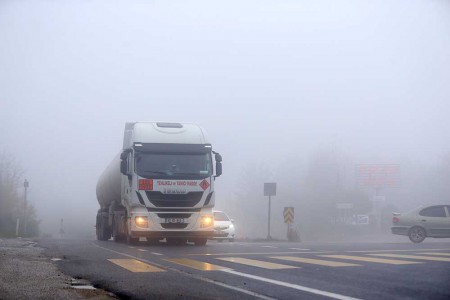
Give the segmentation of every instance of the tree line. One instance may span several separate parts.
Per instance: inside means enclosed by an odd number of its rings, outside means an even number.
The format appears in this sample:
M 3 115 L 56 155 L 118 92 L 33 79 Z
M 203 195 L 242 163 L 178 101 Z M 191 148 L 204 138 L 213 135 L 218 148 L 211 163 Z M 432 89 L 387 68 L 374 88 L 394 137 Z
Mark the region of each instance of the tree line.
M 18 236 L 26 237 L 38 236 L 39 232 L 39 222 L 36 215 L 36 209 L 30 204 L 25 202 L 24 191 L 24 171 L 20 165 L 13 156 L 4 153 L 0 153 L 0 236 L 5 237 L 12 237 L 16 236 L 16 231 L 18 228 Z M 24 220 L 26 220 L 26 226 L 24 221 Z

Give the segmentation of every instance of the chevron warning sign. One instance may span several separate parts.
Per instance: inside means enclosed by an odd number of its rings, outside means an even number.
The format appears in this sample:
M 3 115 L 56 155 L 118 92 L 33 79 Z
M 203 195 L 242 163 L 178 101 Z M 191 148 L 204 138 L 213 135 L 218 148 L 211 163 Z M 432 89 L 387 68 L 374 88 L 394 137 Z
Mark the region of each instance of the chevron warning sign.
M 284 218 L 284 222 L 292 224 L 294 221 L 294 207 L 285 207 L 283 212 Z

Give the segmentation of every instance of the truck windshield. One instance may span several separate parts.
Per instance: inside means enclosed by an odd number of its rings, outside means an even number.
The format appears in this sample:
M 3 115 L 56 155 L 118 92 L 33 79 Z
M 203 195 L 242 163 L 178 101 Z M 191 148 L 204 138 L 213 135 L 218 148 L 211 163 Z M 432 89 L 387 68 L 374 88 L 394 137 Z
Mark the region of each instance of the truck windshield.
M 159 178 L 182 179 L 188 178 L 191 179 L 202 179 L 211 176 L 212 172 L 212 162 L 210 153 L 190 154 L 171 154 L 149 153 L 141 153 L 137 152 L 135 158 L 135 169 L 137 174 L 142 177 L 149 178 Z

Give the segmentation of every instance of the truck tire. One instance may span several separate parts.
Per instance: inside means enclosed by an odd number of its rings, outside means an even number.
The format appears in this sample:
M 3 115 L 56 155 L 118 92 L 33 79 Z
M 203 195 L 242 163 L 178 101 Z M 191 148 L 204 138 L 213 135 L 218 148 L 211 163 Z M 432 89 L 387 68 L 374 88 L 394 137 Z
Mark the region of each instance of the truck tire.
M 207 242 L 207 238 L 198 238 L 194 240 L 195 247 L 196 246 L 205 246 Z
M 126 243 L 129 245 L 134 245 L 138 244 L 139 240 L 139 238 L 137 237 L 133 237 L 128 234 L 127 233 L 126 239 Z
M 99 213 L 97 216 L 97 220 L 96 229 L 97 239 L 103 241 L 109 240 L 111 236 L 111 230 L 107 224 L 108 220 L 104 213 Z
M 166 238 L 167 244 L 172 245 L 178 245 L 176 246 L 185 245 L 187 241 L 187 239 L 185 238 L 177 238 L 171 237 L 173 238 Z
M 113 224 L 113 240 L 116 242 L 122 242 L 126 241 L 126 236 L 123 232 L 121 233 L 119 229 L 119 224 L 114 221 Z

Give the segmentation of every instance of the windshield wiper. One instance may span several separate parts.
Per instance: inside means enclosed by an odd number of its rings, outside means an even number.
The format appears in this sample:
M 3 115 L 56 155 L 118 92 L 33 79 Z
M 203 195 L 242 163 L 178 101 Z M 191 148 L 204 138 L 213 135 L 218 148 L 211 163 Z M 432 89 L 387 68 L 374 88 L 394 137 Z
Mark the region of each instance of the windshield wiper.
M 188 172 L 176 172 L 172 174 L 177 175 L 205 175 L 207 174 L 203 174 L 199 172 L 198 173 Z
M 144 173 L 149 173 L 160 174 L 167 175 L 167 172 L 163 171 L 150 170 L 141 171 Z

